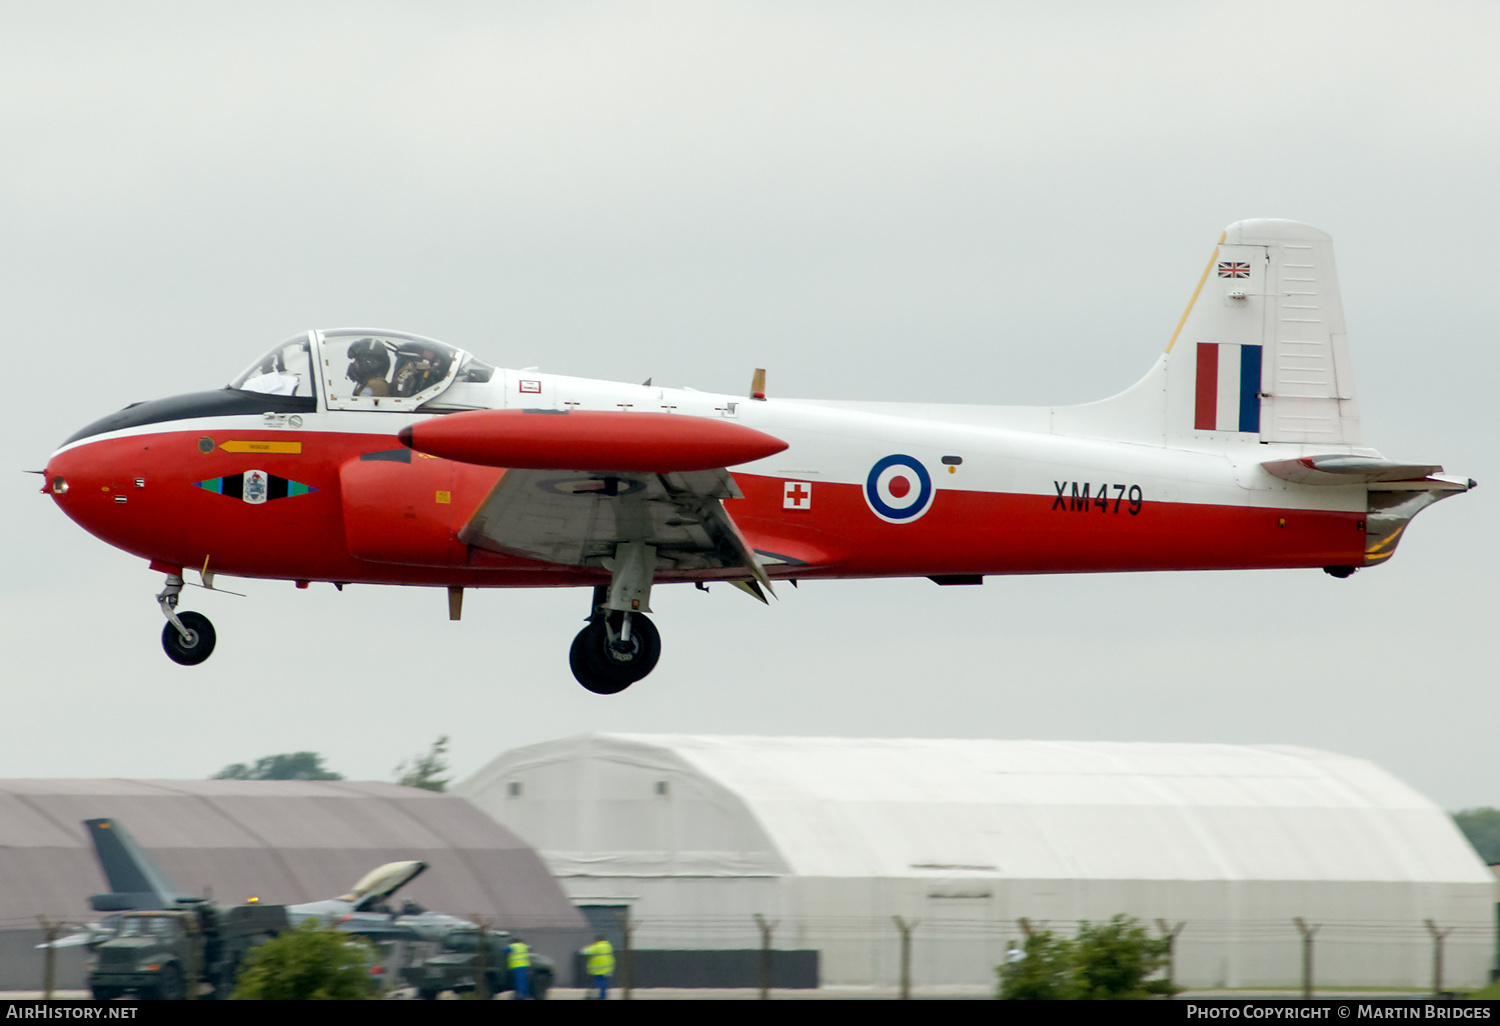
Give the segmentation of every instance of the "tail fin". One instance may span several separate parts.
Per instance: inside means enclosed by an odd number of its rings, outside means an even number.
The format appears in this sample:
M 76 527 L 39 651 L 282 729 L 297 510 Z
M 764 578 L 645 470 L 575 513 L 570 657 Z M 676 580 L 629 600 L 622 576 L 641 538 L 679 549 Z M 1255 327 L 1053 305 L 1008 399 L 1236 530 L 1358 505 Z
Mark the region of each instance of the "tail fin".
M 1356 445 L 1361 442 L 1352 371 L 1330 235 L 1306 225 L 1286 220 L 1248 220 L 1229 225 L 1168 348 L 1168 434 L 1202 434 L 1227 431 L 1258 434 L 1260 441 Z
M 1136 386 L 1105 402 L 1072 408 L 1089 430 L 1164 443 L 1210 443 L 1232 439 L 1352 446 L 1362 442 L 1352 372 L 1330 236 L 1309 226 L 1288 220 L 1259 219 L 1238 222 L 1225 229 L 1159 362 Z
M 113 893 L 91 896 L 90 901 L 95 911 L 117 911 L 131 909 L 167 909 L 176 906 L 180 896 L 163 872 L 125 829 L 112 819 L 100 818 L 85 821 L 101 867 Z

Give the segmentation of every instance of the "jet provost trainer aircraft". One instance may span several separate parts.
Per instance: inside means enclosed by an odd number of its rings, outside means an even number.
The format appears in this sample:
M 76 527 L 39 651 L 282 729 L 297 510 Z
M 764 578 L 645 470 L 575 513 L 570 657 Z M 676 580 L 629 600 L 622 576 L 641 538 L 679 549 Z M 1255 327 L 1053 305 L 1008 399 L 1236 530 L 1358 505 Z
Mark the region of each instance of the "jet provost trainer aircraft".
M 496 368 L 457 348 L 414 335 L 360 328 L 304 332 L 277 346 L 222 389 L 132 405 L 77 432 L 48 460 L 44 490 L 82 527 L 165 572 L 163 646 L 176 662 L 195 665 L 211 653 L 216 637 L 206 617 L 176 609 L 186 567 L 211 589 L 217 576 L 446 587 L 454 620 L 467 587 L 590 586 L 588 621 L 569 652 L 573 674 L 591 692 L 617 693 L 652 671 L 660 653 L 659 635 L 646 615 L 655 583 L 727 581 L 764 600 L 774 580 L 926 576 L 943 585 L 978 584 L 986 574 L 1315 567 L 1341 578 L 1390 558 L 1408 521 L 1428 504 L 1475 485 L 1432 464 L 1394 461 L 1363 445 L 1329 235 L 1293 221 L 1253 220 L 1232 224 L 1222 235 L 1165 350 L 1142 380 L 1113 398 L 1081 406 L 1025 408 L 771 399 L 757 370 L 749 398 Z

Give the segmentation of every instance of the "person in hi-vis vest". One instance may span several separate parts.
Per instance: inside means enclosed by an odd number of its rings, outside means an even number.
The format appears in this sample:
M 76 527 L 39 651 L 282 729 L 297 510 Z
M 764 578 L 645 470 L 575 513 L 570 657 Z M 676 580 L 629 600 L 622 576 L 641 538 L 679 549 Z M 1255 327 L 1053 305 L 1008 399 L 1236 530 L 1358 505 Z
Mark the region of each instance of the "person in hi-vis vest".
M 507 957 L 507 964 L 511 977 L 513 999 L 531 999 L 529 976 L 531 961 L 528 945 L 519 937 L 515 937 L 506 949 Z
M 601 1000 L 606 999 L 610 978 L 615 970 L 615 962 L 612 944 L 602 935 L 598 935 L 593 943 L 583 948 L 581 953 L 586 957 L 586 972 L 592 979 L 597 990 L 597 995 L 587 995 Z

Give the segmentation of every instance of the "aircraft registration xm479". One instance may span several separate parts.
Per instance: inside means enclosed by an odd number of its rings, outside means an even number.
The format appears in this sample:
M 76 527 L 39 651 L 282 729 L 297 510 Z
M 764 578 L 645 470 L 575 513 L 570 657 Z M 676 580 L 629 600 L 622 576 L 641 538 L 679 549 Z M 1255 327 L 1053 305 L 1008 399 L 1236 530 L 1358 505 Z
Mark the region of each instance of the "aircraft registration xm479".
M 659 633 L 646 616 L 654 584 L 727 581 L 764 600 L 776 580 L 926 576 L 943 585 L 977 584 L 988 574 L 1318 567 L 1339 578 L 1390 559 L 1410 518 L 1429 504 L 1475 485 L 1434 465 L 1394 461 L 1363 445 L 1329 235 L 1293 221 L 1250 219 L 1224 231 L 1164 352 L 1141 381 L 1110 399 L 1078 406 L 1024 408 L 768 398 L 760 370 L 747 397 L 496 368 L 455 347 L 403 332 L 359 328 L 303 332 L 276 346 L 222 389 L 133 404 L 78 431 L 48 460 L 44 490 L 80 526 L 165 573 L 163 646 L 175 662 L 196 665 L 211 654 L 216 634 L 203 615 L 176 609 L 187 570 L 212 590 L 216 576 L 443 587 L 456 620 L 466 588 L 576 586 L 591 588 L 586 625 L 571 645 L 571 670 L 589 691 L 617 693 L 650 672 L 660 656 Z

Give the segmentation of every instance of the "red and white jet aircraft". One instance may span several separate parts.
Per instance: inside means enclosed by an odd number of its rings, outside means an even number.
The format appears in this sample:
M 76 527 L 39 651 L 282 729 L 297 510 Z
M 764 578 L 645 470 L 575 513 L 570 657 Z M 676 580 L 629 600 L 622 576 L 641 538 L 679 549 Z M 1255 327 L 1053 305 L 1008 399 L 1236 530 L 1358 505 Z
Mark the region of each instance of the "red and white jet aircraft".
M 466 587 L 589 586 L 589 622 L 571 645 L 572 672 L 589 691 L 614 694 L 649 673 L 660 656 L 659 634 L 646 616 L 654 583 L 728 581 L 763 599 L 775 580 L 925 576 L 940 584 L 978 584 L 986 574 L 1315 567 L 1341 578 L 1390 558 L 1409 519 L 1429 504 L 1475 485 L 1434 465 L 1392 461 L 1363 446 L 1330 237 L 1298 222 L 1251 219 L 1225 229 L 1164 352 L 1141 381 L 1113 398 L 1081 406 L 1033 408 L 771 399 L 760 370 L 747 397 L 498 369 L 457 348 L 412 334 L 363 328 L 304 332 L 275 347 L 222 389 L 132 405 L 77 432 L 47 462 L 45 491 L 83 528 L 165 573 L 163 646 L 177 663 L 198 664 L 212 652 L 216 635 L 205 616 L 176 609 L 186 568 L 211 589 L 216 576 L 446 587 L 455 620 Z

